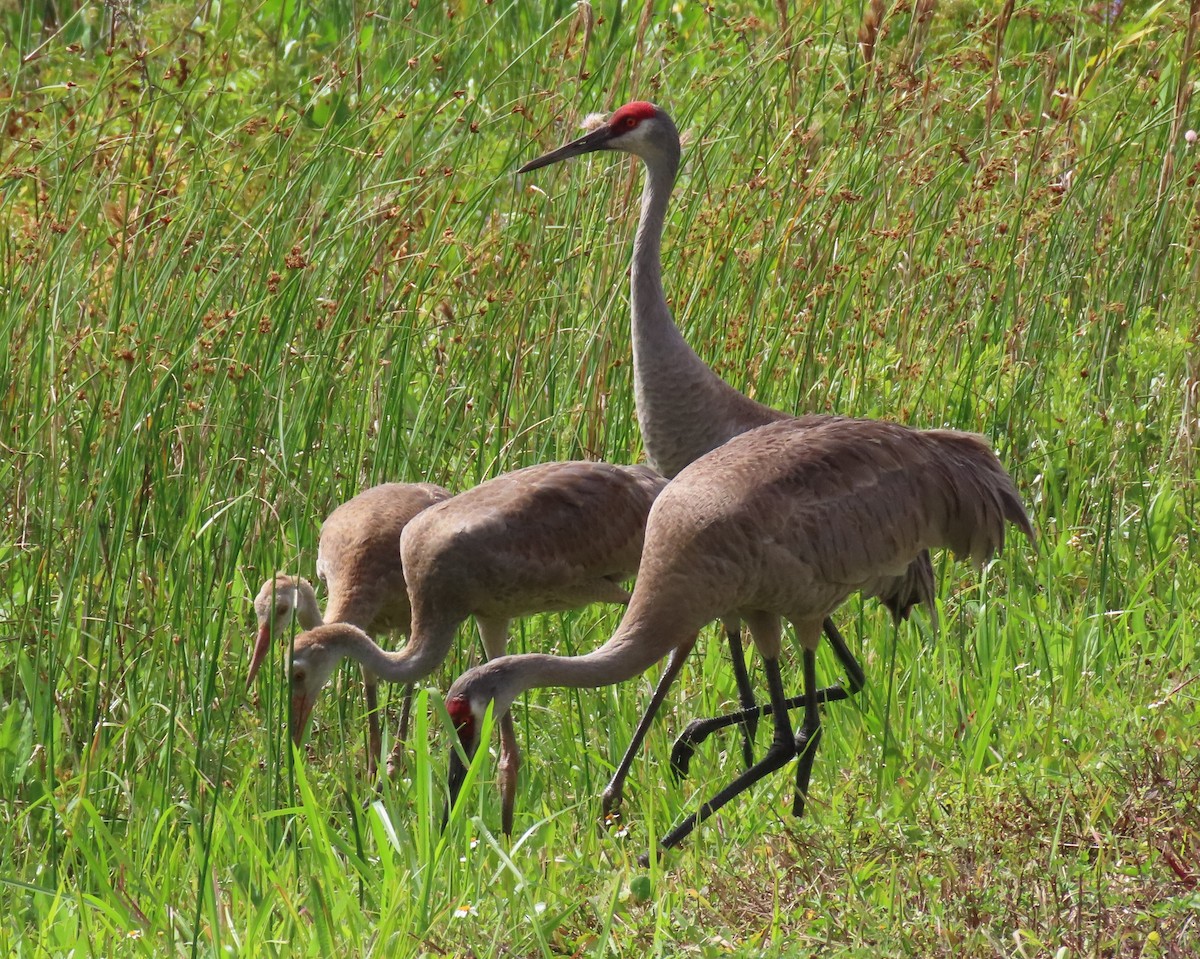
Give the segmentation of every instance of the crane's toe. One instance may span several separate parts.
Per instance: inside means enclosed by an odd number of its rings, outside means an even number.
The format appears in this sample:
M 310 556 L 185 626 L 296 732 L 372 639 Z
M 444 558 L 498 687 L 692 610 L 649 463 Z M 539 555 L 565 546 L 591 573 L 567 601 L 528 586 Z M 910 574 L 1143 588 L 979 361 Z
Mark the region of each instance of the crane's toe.
M 670 760 L 672 772 L 677 782 L 688 776 L 691 760 L 697 744 L 709 736 L 709 720 L 703 719 L 696 719 L 689 723 L 678 737 L 673 745 Z
M 623 790 L 620 784 L 610 782 L 602 792 L 601 799 L 602 822 L 607 827 L 611 826 L 620 819 L 620 808 L 623 802 Z

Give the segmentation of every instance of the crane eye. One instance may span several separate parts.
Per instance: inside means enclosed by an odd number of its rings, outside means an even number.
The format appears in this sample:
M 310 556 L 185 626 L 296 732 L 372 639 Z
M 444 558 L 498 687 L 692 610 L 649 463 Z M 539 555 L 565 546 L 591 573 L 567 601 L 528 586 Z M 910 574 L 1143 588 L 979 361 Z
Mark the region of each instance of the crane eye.
M 294 671 L 291 678 L 294 685 L 299 685 L 303 683 L 305 678 L 305 675 L 303 671 Z
M 285 604 L 278 604 L 275 609 L 275 614 L 277 618 L 281 618 L 285 616 L 288 611 L 288 606 Z
M 638 120 L 634 117 L 627 117 L 623 122 L 625 129 L 630 130 L 637 126 Z

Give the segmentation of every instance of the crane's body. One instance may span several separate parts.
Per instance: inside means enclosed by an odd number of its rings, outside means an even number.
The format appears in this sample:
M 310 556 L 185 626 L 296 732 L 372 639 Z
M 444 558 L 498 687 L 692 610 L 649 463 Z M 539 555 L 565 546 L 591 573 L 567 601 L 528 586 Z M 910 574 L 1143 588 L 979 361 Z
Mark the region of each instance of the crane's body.
M 636 572 L 642 551 L 646 515 L 667 480 L 648 467 L 570 461 L 542 464 L 507 473 L 438 505 L 407 528 L 400 542 L 413 610 L 414 636 L 447 635 L 469 616 L 510 619 L 541 612 L 574 609 L 596 601 L 624 602 L 629 595 L 620 584 Z
M 411 611 L 406 589 L 404 570 L 398 554 L 398 540 L 411 521 L 427 509 L 452 497 L 443 487 L 428 483 L 386 483 L 371 488 L 336 508 L 322 526 L 318 546 L 317 573 L 328 589 L 329 599 L 325 613 L 326 622 L 349 622 L 371 632 L 394 630 L 407 635 L 410 629 Z

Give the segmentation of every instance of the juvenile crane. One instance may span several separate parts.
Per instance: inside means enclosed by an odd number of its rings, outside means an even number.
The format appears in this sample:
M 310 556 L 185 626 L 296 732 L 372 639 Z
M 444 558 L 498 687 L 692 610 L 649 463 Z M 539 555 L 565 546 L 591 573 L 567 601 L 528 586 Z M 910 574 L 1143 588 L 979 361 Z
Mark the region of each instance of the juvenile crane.
M 673 319 L 662 285 L 661 242 L 667 207 L 679 167 L 682 146 L 676 127 L 667 112 L 649 102 L 637 101 L 625 105 L 589 133 L 520 167 L 521 174 L 590 152 L 619 150 L 642 159 L 646 175 L 630 270 L 632 344 L 636 411 L 648 460 L 662 475 L 673 477 L 698 458 L 743 432 L 792 417 L 748 398 L 717 376 L 686 342 Z M 908 558 L 907 568 L 888 585 L 879 585 L 879 595 L 897 618 L 906 618 L 912 605 L 922 601 L 931 605 L 935 590 L 929 552 L 922 550 Z M 848 674 L 848 692 L 837 685 L 822 693 L 825 699 L 840 699 L 862 687 L 863 671 L 831 619 L 826 619 L 822 628 Z M 735 679 L 745 715 L 753 717 L 754 696 L 748 678 L 736 619 L 725 619 Z M 671 656 L 634 738 L 641 738 L 685 660 L 687 652 Z M 675 751 L 683 769 L 701 727 L 694 725 L 680 738 Z M 743 752 L 747 766 L 753 762 L 752 740 L 755 726 L 752 718 L 742 725 Z M 605 793 L 606 812 L 620 802 L 620 791 Z M 635 757 L 627 751 L 622 767 Z
M 704 624 L 732 610 L 746 622 L 763 661 L 771 703 L 755 709 L 774 718 L 774 737 L 767 754 L 662 838 L 664 849 L 678 844 L 698 824 L 746 788 L 798 755 L 794 814 L 802 815 L 821 727 L 814 658 L 826 617 L 855 589 L 873 595 L 886 590 L 920 550 L 942 546 L 982 564 L 1003 546 L 1006 520 L 1031 537 L 1032 530 L 1013 483 L 989 447 L 978 436 L 947 430 L 922 431 L 879 421 L 808 416 L 774 423 L 739 435 L 684 469 L 662 492 L 649 514 L 641 565 L 629 605 L 613 637 L 595 652 L 573 658 L 534 654 L 503 657 L 466 671 L 449 689 L 446 704 L 468 759 L 478 748 L 480 724 L 490 702 L 501 716 L 522 692 L 540 686 L 595 687 L 628 680 L 668 654 L 686 655 Z M 804 721 L 794 737 L 779 667 L 781 618 L 791 621 L 803 650 Z M 453 802 L 466 773 L 456 751 L 450 759 L 450 791 Z
M 400 537 L 400 553 L 413 615 L 408 644 L 397 652 L 383 652 L 363 631 L 351 625 L 325 625 L 299 635 L 294 642 L 291 663 L 293 740 L 299 745 L 318 694 L 343 656 L 358 661 L 366 674 L 389 681 L 411 683 L 431 673 L 447 656 L 460 623 L 474 615 L 488 658 L 505 655 L 510 619 L 542 612 L 574 609 L 596 602 L 626 603 L 630 595 L 620 583 L 637 572 L 648 512 L 667 480 L 645 466 L 623 467 L 594 462 L 559 462 L 538 465 L 504 474 L 427 509 L 408 523 Z M 504 832 L 511 833 L 519 754 L 511 717 L 505 712 L 501 719 L 500 783 Z
M 246 683 L 252 684 L 271 646 L 273 637 L 285 634 L 294 615 L 303 631 L 331 622 L 349 623 L 371 633 L 394 631 L 407 635 L 411 616 L 397 545 L 403 529 L 414 516 L 432 505 L 450 497 L 450 492 L 433 484 L 386 483 L 369 488 L 336 508 L 322 524 L 318 541 L 317 573 L 328 589 L 328 601 L 324 616 L 318 607 L 312 585 L 302 577 L 279 574 L 264 583 L 254 602 L 258 631 Z M 368 722 L 368 777 L 375 778 L 381 743 L 376 678 L 364 667 L 363 686 Z M 411 690 L 404 700 L 403 716 L 407 717 Z

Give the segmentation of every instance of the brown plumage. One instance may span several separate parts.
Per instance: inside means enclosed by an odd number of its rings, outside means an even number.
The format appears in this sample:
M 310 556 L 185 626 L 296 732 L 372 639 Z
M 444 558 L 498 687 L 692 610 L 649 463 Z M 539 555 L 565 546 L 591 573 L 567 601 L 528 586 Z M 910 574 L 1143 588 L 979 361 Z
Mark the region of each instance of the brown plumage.
M 760 711 L 774 716 L 775 736 L 767 755 L 662 840 L 664 846 L 676 845 L 697 824 L 739 792 L 798 753 L 796 813 L 801 813 L 820 729 L 814 655 L 826 617 L 853 591 L 890 595 L 913 555 L 926 548 L 945 547 L 981 563 L 1002 547 L 1006 522 L 1034 535 L 1013 483 L 983 439 L 949 430 L 922 431 L 884 422 L 833 417 L 812 417 L 774 423 L 737 436 L 679 473 L 651 509 L 639 575 L 626 612 L 614 636 L 596 652 L 572 658 L 532 654 L 502 658 L 467 671 L 450 688 L 446 702 L 468 756 L 477 749 L 479 725 L 489 702 L 502 714 L 525 689 L 550 685 L 592 687 L 623 681 L 639 674 L 667 654 L 687 654 L 704 624 L 730 610 L 736 611 L 748 625 L 764 663 L 772 702 Z M 791 621 L 804 651 L 805 723 L 798 737 L 793 738 L 779 668 L 781 617 Z M 463 769 L 452 754 L 452 793 L 461 784 Z
M 431 673 L 447 656 L 460 623 L 474 615 L 489 659 L 506 653 L 509 620 L 539 612 L 573 609 L 595 602 L 625 603 L 630 596 L 621 583 L 636 572 L 641 554 L 647 514 L 667 481 L 646 466 L 626 467 L 590 462 L 557 462 L 507 473 L 427 509 L 406 525 L 400 538 L 400 550 L 412 611 L 411 635 L 405 647 L 394 653 L 383 652 L 363 631 L 347 625 L 318 627 L 295 638 L 291 662 L 293 739 L 299 743 L 320 689 L 343 656 L 359 661 L 365 674 L 390 681 L 413 682 Z M 501 718 L 502 745 L 500 769 L 505 831 L 510 833 L 519 755 L 510 717 Z
M 327 587 L 328 604 L 322 616 L 311 584 L 303 578 L 280 574 L 264 583 L 254 603 L 259 628 L 248 674 L 248 684 L 252 683 L 270 648 L 273 636 L 284 635 L 294 614 L 303 630 L 309 630 L 327 623 L 349 623 L 373 634 L 390 631 L 408 635 L 411 615 L 399 551 L 400 534 L 411 519 L 425 509 L 450 497 L 450 492 L 433 484 L 384 483 L 366 490 L 336 508 L 322 524 L 318 541 L 317 574 Z M 374 778 L 381 742 L 377 703 L 377 680 L 364 669 L 364 694 L 368 718 L 368 775 Z

